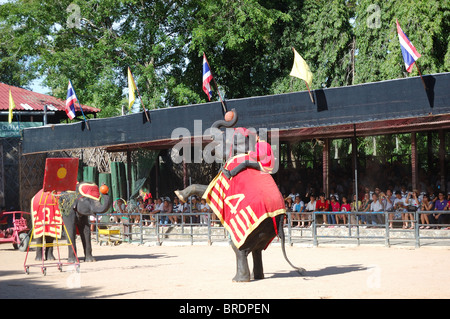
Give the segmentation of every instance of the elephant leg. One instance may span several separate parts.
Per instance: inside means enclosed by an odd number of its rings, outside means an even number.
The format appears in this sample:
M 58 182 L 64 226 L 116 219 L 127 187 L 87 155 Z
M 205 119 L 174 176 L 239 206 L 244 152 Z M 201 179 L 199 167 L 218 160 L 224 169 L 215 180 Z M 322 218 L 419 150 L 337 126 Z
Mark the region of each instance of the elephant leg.
M 184 203 L 188 201 L 187 200 L 190 196 L 195 195 L 202 197 L 208 186 L 208 185 L 197 184 L 193 184 L 189 186 L 182 190 L 176 190 L 175 193 L 180 200 Z
M 45 249 L 40 245 L 43 245 L 44 239 L 45 238 L 41 237 L 37 239 L 37 245 L 39 245 L 36 249 L 36 255 L 35 259 L 36 261 L 49 260 L 55 260 L 55 258 L 53 254 L 53 247 L 45 247 Z M 45 239 L 45 243 L 53 243 L 54 238 L 46 235 Z
M 56 259 L 53 254 L 53 246 L 48 246 L 50 247 L 46 247 L 45 254 L 45 259 L 48 260 L 54 260 Z M 46 243 L 53 244 L 54 238 L 49 236 L 46 236 Z
M 257 249 L 252 251 L 253 262 L 254 264 L 253 272 L 253 276 L 255 280 L 262 279 L 264 279 L 263 265 L 262 258 L 262 251 L 261 249 Z
M 41 245 L 42 245 L 43 241 L 43 237 L 41 237 L 36 239 L 37 244 L 36 251 L 36 255 L 35 260 L 38 261 L 42 261 L 44 259 L 45 261 L 45 257 L 43 255 L 43 249 Z
M 79 220 L 78 225 L 81 239 L 82 241 L 85 257 L 85 262 L 94 262 L 96 261 L 92 254 L 91 234 L 89 222 L 89 217 L 87 216 L 83 216 L 79 218 Z
M 68 263 L 73 263 L 77 262 L 77 259 L 75 255 L 77 253 L 76 240 L 76 231 L 75 218 L 75 214 L 76 213 L 72 212 L 68 215 L 69 216 L 63 215 L 64 226 L 65 225 L 69 239 L 73 246 L 73 249 L 69 244 L 68 249 Z
M 240 250 L 233 244 L 235 243 L 231 243 L 231 245 L 236 256 L 236 274 L 234 278 L 233 277 L 233 282 L 246 282 L 250 281 L 250 272 L 248 264 L 247 255 L 248 257 L 248 251 L 246 250 Z

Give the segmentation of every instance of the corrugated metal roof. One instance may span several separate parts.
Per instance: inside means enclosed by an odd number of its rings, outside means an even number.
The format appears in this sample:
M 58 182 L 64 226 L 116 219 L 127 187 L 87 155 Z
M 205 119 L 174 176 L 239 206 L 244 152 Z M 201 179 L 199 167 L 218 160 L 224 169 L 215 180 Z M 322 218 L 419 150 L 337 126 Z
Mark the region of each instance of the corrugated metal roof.
M 65 106 L 65 101 L 49 95 L 38 93 L 21 88 L 1 83 L 0 84 L 0 110 L 9 110 L 9 90 L 11 90 L 12 95 L 16 108 L 13 110 L 20 111 L 43 111 L 45 105 L 47 105 L 47 111 L 65 112 L 64 108 Z M 86 113 L 97 113 L 101 111 L 100 109 L 81 104 L 83 111 Z M 77 103 L 75 107 L 76 111 L 81 111 Z

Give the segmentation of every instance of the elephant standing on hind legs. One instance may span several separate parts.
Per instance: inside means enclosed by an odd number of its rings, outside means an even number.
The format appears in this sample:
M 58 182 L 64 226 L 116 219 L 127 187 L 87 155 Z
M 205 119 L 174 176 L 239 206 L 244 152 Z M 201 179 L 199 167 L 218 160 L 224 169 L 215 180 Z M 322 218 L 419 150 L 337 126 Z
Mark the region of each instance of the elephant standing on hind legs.
M 216 131 L 213 137 L 219 144 L 215 155 L 226 160 L 223 168 L 209 185 L 194 184 L 182 190 L 174 191 L 180 200 L 184 202 L 193 194 L 205 198 L 212 209 L 229 233 L 232 240 L 231 244 L 236 256 L 236 274 L 232 281 L 239 282 L 250 281 L 251 275 L 247 258 L 251 252 L 253 257 L 253 279 L 264 279 L 262 252 L 278 234 L 281 240 L 283 255 L 289 264 L 301 274 L 304 274 L 305 270 L 294 266 L 287 258 L 285 250 L 285 241 L 283 227 L 283 220 L 285 216 L 285 207 L 284 200 L 270 173 L 274 166 L 274 157 L 270 144 L 264 141 L 260 141 L 258 136 L 253 132 L 245 128 L 235 128 L 233 134 L 223 134 L 223 141 L 217 141 L 220 136 Z M 237 121 L 237 113 L 233 110 L 234 115 L 230 121 L 218 120 L 212 126 L 213 130 L 223 127 L 231 128 Z M 231 140 L 226 141 L 225 137 L 231 136 Z

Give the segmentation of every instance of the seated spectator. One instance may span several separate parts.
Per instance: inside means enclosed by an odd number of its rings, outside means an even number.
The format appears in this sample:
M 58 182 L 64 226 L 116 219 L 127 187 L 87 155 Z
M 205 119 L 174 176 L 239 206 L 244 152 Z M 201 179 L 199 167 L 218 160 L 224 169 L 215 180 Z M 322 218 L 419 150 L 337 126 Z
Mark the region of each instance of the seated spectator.
M 125 214 L 127 213 L 126 208 L 126 203 L 122 198 L 118 198 L 113 204 L 113 213 L 120 214 Z M 114 215 L 114 222 L 118 223 L 122 221 L 123 217 L 119 215 Z M 126 216 L 125 218 L 127 219 Z
M 200 204 L 198 201 L 198 200 L 197 196 L 193 195 L 191 199 L 191 213 L 199 213 L 200 211 Z M 191 222 L 194 223 L 198 223 L 200 222 L 199 215 L 192 215 L 191 218 Z
M 183 211 L 183 204 L 181 204 L 178 197 L 176 195 L 173 199 L 172 210 L 173 208 L 173 213 L 177 214 L 181 214 Z
M 304 227 L 304 222 L 302 219 L 302 225 L 300 225 L 300 215 L 304 215 L 303 214 L 299 214 L 304 211 L 305 207 L 304 203 L 301 199 L 300 196 L 296 196 L 295 199 L 295 201 L 293 205 L 293 215 L 292 213 L 293 218 L 291 220 L 291 226 L 293 226 L 293 222 L 295 221 L 299 222 L 297 223 L 297 227 Z
M 156 201 L 154 208 L 154 209 L 150 214 L 151 225 L 149 226 L 154 226 L 154 223 L 156 220 L 154 216 L 154 215 L 162 212 L 163 210 L 163 203 L 161 198 L 157 198 Z
M 145 207 L 142 213 L 143 213 L 142 217 L 144 225 L 147 226 L 149 225 L 150 215 L 151 212 L 153 212 L 154 208 L 153 198 L 149 197 L 145 202 L 146 202 Z
M 444 214 L 440 213 L 439 211 L 445 211 L 448 204 L 448 201 L 446 200 L 443 192 L 439 191 L 437 199 L 435 202 L 434 207 L 434 211 L 438 211 L 431 215 L 431 220 L 432 224 L 443 224 L 444 222 L 443 223 Z M 436 229 L 440 226 L 435 226 Z
M 200 202 L 200 212 L 205 213 L 211 213 L 211 210 L 209 206 L 204 198 L 202 198 Z M 210 215 L 203 214 L 201 215 L 200 216 L 200 223 L 203 225 L 207 225 L 208 221 Z
M 316 205 L 316 211 L 320 211 L 325 212 L 329 211 L 329 201 L 325 199 L 325 194 L 323 193 L 321 193 L 319 197 L 319 200 L 317 200 Z M 322 215 L 323 219 L 323 223 L 321 224 L 325 225 L 327 221 L 326 213 Z
M 342 203 L 340 209 L 341 212 L 344 212 L 344 214 L 337 214 L 336 217 L 336 224 L 339 224 L 339 219 L 340 217 L 343 221 L 343 225 L 347 224 L 347 213 L 351 211 L 351 209 L 350 205 L 347 200 L 347 196 L 342 196 Z
M 399 219 L 399 213 L 403 222 L 403 227 L 401 228 L 405 229 L 407 228 L 407 224 L 406 217 L 407 207 L 406 198 L 403 197 L 401 191 L 396 191 L 395 195 L 396 197 L 394 201 L 394 208 L 397 213 L 394 215 L 394 219 Z
M 371 203 L 370 198 L 370 194 L 366 192 L 361 203 L 360 213 L 361 212 L 362 212 L 366 213 L 370 211 L 370 205 Z M 368 222 L 367 222 L 369 217 L 368 214 L 361 214 L 361 223 L 364 224 L 368 224 Z
M 291 196 L 287 196 L 285 199 L 285 204 L 286 212 L 292 212 L 293 210 L 294 203 L 293 203 L 295 199 L 295 197 L 293 200 Z
M 145 206 L 146 206 L 142 197 L 140 196 L 138 196 L 137 199 L 137 208 L 136 213 L 139 213 L 144 214 L 145 212 Z M 140 221 L 140 215 L 131 215 L 134 217 L 134 221 L 135 223 L 139 223 Z
M 177 219 L 176 215 L 172 215 L 173 211 L 173 207 L 171 202 L 169 198 L 167 196 L 164 200 L 163 208 L 162 212 L 165 214 L 172 214 L 164 217 L 164 225 L 171 224 L 177 224 Z M 163 223 L 162 220 L 161 223 Z
M 340 210 L 340 205 L 335 196 L 333 194 L 331 197 L 330 207 L 331 205 L 331 211 L 334 212 L 339 212 Z M 334 214 L 328 214 L 327 216 L 327 220 L 328 224 L 336 224 L 336 219 Z
M 316 198 L 314 194 L 310 194 L 309 199 L 310 197 L 310 201 L 307 204 L 305 208 L 305 212 L 306 212 L 304 215 L 305 220 L 308 220 L 308 224 L 306 226 L 307 228 L 311 226 L 311 213 L 315 211 L 316 211 Z
M 433 203 L 430 201 L 429 196 L 428 194 L 424 194 L 423 197 L 421 205 L 419 209 L 422 212 L 427 212 L 433 210 Z M 420 229 L 430 229 L 429 223 L 430 224 L 429 218 L 429 214 L 423 213 L 421 213 L 420 216 L 421 224 Z
M 360 200 L 357 200 L 357 198 L 356 194 L 354 195 L 353 196 L 353 200 L 351 204 L 351 211 L 352 213 L 359 212 L 362 204 Z M 351 214 L 350 217 L 350 224 L 357 226 L 357 215 L 355 214 Z
M 407 219 L 409 218 L 411 225 L 410 224 L 410 229 L 414 229 L 414 219 L 415 221 L 414 212 L 415 212 L 419 209 L 420 205 L 419 196 L 418 190 L 414 190 L 413 192 L 409 192 L 406 199 L 406 202 L 408 205 L 407 209 L 409 213 L 407 215 Z
M 383 210 L 383 205 L 377 193 L 375 191 L 372 195 L 372 201 L 370 205 L 370 211 L 377 214 L 369 215 L 368 216 L 368 224 L 376 225 L 378 224 L 382 224 L 382 218 L 381 214 L 376 212 L 382 212 Z
M 391 189 L 387 189 L 385 193 L 380 193 L 380 198 L 384 208 L 384 211 L 393 213 L 388 214 L 389 223 L 389 227 L 392 228 L 393 227 L 392 222 L 394 218 L 394 207 L 395 195 L 394 197 Z

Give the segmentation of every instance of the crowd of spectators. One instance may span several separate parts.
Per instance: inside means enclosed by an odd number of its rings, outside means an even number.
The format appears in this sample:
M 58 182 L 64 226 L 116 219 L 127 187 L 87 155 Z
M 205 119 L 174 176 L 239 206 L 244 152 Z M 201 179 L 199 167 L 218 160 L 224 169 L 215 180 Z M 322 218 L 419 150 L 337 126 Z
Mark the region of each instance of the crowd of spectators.
M 113 202 L 113 213 L 118 213 L 113 215 L 114 222 L 124 222 L 125 219 L 127 223 L 140 223 L 140 216 L 142 216 L 142 222 L 144 226 L 155 226 L 157 221 L 163 226 L 172 225 L 176 225 L 182 221 L 185 223 L 205 225 L 210 221 L 212 225 L 218 221 L 214 214 L 204 214 L 211 213 L 211 209 L 204 199 L 200 199 L 196 196 L 192 196 L 187 203 L 182 203 L 175 195 L 172 199 L 168 196 L 160 197 L 154 199 L 150 193 L 140 192 L 140 195 L 136 198 L 136 202 L 127 203 L 120 198 Z M 156 216 L 157 214 L 160 214 L 157 219 Z M 127 216 L 126 214 L 133 214 Z M 118 214 L 124 214 L 123 216 Z
M 394 191 L 389 188 L 385 191 L 375 187 L 373 191 L 366 187 L 359 195 L 358 201 L 355 194 L 350 198 L 337 192 L 333 188 L 328 198 L 322 191 L 317 197 L 314 193 L 307 193 L 302 197 L 293 187 L 289 195 L 285 196 L 286 211 L 291 212 L 291 227 L 311 227 L 312 217 L 312 212 L 316 212 L 316 216 L 320 219 L 321 227 L 344 227 L 348 225 L 354 226 L 359 225 L 375 227 L 385 227 L 384 215 L 380 212 L 387 212 L 389 227 L 393 228 L 395 223 L 401 223 L 403 229 L 413 229 L 415 221 L 414 212 L 419 211 L 419 229 L 441 228 L 450 229 L 449 224 L 450 212 L 450 192 L 447 194 L 442 191 L 427 193 L 416 190 L 408 191 L 404 185 L 398 190 Z M 357 214 L 348 214 L 352 212 Z M 325 212 L 322 214 L 317 212 Z
M 435 193 L 432 187 L 419 184 L 419 190 L 408 190 L 406 186 L 389 186 L 383 189 L 378 187 L 372 188 L 360 186 L 358 193 L 358 201 L 353 193 L 350 197 L 344 194 L 353 192 L 349 185 L 343 187 L 338 183 L 331 183 L 330 193 L 328 197 L 321 191 L 317 192 L 315 187 L 310 184 L 300 187 L 300 193 L 294 186 L 289 193 L 284 191 L 284 187 L 279 185 L 280 190 L 285 200 L 286 210 L 291 213 L 291 227 L 307 228 L 312 226 L 312 213 L 316 212 L 316 225 L 323 227 L 340 227 L 361 225 L 363 227 L 384 227 L 387 215 L 390 228 L 401 225 L 402 229 L 413 229 L 416 221 L 414 212 L 418 211 L 419 229 L 450 229 L 450 194 L 439 190 Z M 204 200 L 192 195 L 188 203 L 181 203 L 177 197 L 164 197 L 152 198 L 150 193 L 141 192 L 134 203 L 127 203 L 121 199 L 114 201 L 113 207 L 114 213 L 124 214 L 137 213 L 142 213 L 142 223 L 147 226 L 154 226 L 157 220 L 162 225 L 175 225 L 181 222 L 202 225 L 216 225 L 220 222 Z M 139 215 L 121 217 L 116 215 L 113 220 L 117 222 L 129 218 L 133 218 L 127 223 L 140 223 Z M 155 215 L 162 213 L 157 219 Z

